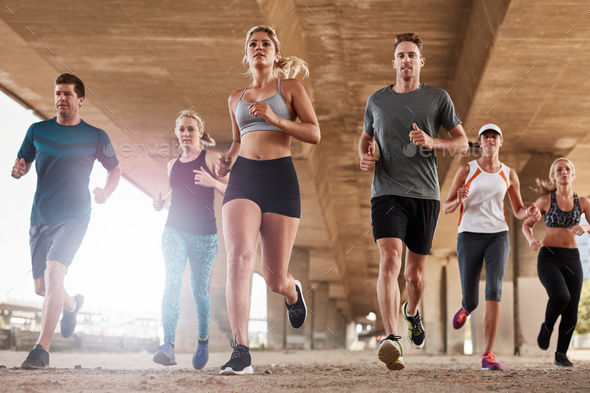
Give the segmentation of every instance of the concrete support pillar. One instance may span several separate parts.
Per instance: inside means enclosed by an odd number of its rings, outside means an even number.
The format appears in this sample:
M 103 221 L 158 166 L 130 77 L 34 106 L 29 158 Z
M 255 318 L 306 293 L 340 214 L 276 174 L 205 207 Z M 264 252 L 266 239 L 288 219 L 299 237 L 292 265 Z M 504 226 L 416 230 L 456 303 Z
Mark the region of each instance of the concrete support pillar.
M 465 328 L 456 331 L 452 326 L 452 320 L 455 314 L 462 305 L 462 293 L 460 277 L 457 258 L 454 256 L 449 258 L 446 268 L 446 326 L 446 344 L 447 354 L 455 355 L 464 353 L 464 345 L 466 332 Z
M 325 328 L 326 334 L 326 348 L 343 348 L 346 342 L 346 320 L 342 314 L 337 308 L 337 300 L 330 299 L 328 303 L 328 307 L 326 315 L 326 324 Z
M 425 271 L 426 271 L 426 285 L 420 307 L 420 311 L 425 329 L 426 335 L 426 341 L 424 351 L 429 354 L 439 354 L 445 352 L 445 345 L 446 337 L 445 330 L 447 326 L 445 323 L 445 310 L 446 306 L 445 299 L 445 282 L 444 269 L 447 262 L 447 258 L 438 258 L 431 255 L 427 260 Z M 400 331 L 405 335 L 407 331 L 407 324 L 404 319 L 403 323 L 405 330 Z
M 513 215 L 507 212 L 506 216 L 510 229 L 509 233 L 510 237 L 510 253 L 508 259 L 502 286 L 501 311 L 499 323 L 492 351 L 497 355 L 510 356 L 514 354 L 515 346 L 515 326 L 514 322 L 515 314 L 514 309 L 515 305 L 514 294 L 515 260 L 518 248 L 514 240 L 516 233 L 521 229 L 517 226 L 523 222 L 515 219 Z M 477 309 L 472 313 L 471 317 L 473 352 L 474 355 L 482 355 L 485 349 L 484 323 L 483 319 L 485 314 L 486 302 L 485 296 L 486 276 L 485 263 L 484 263 L 479 285 L 479 303 Z
M 189 267 L 188 262 L 184 273 L 180 298 L 180 314 L 176 332 L 175 350 L 177 353 L 188 352 L 194 352 L 197 346 L 198 330 L 198 322 L 196 314 L 195 305 L 190 287 Z
M 314 291 L 310 291 L 311 287 L 309 280 L 309 275 L 310 253 L 306 248 L 298 247 L 294 247 L 291 256 L 289 270 L 293 277 L 301 282 L 304 298 L 308 303 L 311 299 L 310 294 Z M 286 348 L 311 349 L 312 341 L 312 329 L 311 314 L 308 309 L 307 319 L 304 325 L 298 329 L 294 329 L 287 321 L 286 328 Z M 283 304 L 285 316 L 287 310 Z
M 515 224 L 511 227 L 512 232 L 511 243 L 515 257 L 514 273 L 516 302 L 515 306 L 515 329 L 516 335 L 515 344 L 516 352 L 524 356 L 534 356 L 545 355 L 546 351 L 542 351 L 537 347 L 536 340 L 542 321 L 543 323 L 548 296 L 538 278 L 537 269 L 537 262 L 538 252 L 531 250 L 522 232 L 522 221 L 515 220 Z M 539 197 L 529 186 L 533 186 L 535 177 L 546 178 L 550 165 L 559 156 L 550 153 L 544 154 L 536 153 L 518 173 L 520 179 L 522 196 L 524 204 L 528 206 Z M 545 223 L 538 223 L 535 227 L 534 232 L 537 239 L 542 240 L 545 235 Z M 558 335 L 554 333 L 549 347 L 555 347 Z
M 347 322 L 345 328 L 346 329 L 345 336 L 345 343 L 346 347 L 352 350 L 352 346 L 358 343 L 358 335 L 356 332 L 356 323 L 354 322 Z
M 510 356 L 514 354 L 514 337 L 513 282 L 504 280 L 503 285 L 503 291 L 502 295 L 500 319 L 493 350 L 496 355 Z M 485 280 L 481 280 L 479 287 L 479 304 L 477 308 L 471 315 L 473 351 L 473 355 L 482 355 L 485 349 L 485 342 L 483 321 L 486 304 L 485 295 Z
M 303 327 L 296 329 L 292 328 L 289 323 L 287 317 L 287 311 L 284 298 L 268 290 L 268 322 L 270 331 L 268 335 L 268 343 L 270 349 L 294 348 L 303 349 L 311 349 L 312 343 L 312 314 L 308 311 L 308 316 L 306 322 Z M 309 308 L 309 302 L 313 297 L 312 290 L 310 293 L 309 274 L 309 264 L 310 258 L 309 251 L 305 248 L 295 247 L 292 252 L 289 267 L 289 271 L 293 277 L 301 282 L 303 291 L 303 295 Z
M 327 335 L 331 333 L 326 329 L 327 321 L 327 312 L 329 304 L 329 300 L 328 296 L 329 290 L 327 283 L 317 283 L 314 285 L 313 296 L 313 302 L 310 307 L 313 312 L 312 317 L 312 349 L 324 349 L 328 347 L 326 345 Z
M 537 272 L 537 261 L 538 253 L 530 249 L 519 226 L 516 238 L 518 250 L 516 255 L 518 266 L 517 288 L 518 294 L 518 312 L 516 316 L 515 327 L 517 331 L 516 342 L 516 349 L 519 354 L 523 356 L 534 356 L 545 355 L 547 351 L 543 351 L 538 348 L 536 340 L 541 325 L 544 319 L 548 296 L 545 289 L 539 280 Z M 541 223 L 535 227 L 535 237 L 538 239 L 544 239 L 545 226 Z M 550 344 L 550 348 L 555 348 L 557 341 L 557 335 L 555 329 Z
M 286 313 L 287 311 L 285 305 L 284 298 L 267 289 L 267 311 L 268 327 L 269 331 L 267 341 L 268 339 L 268 348 L 271 350 L 279 350 L 285 348 L 286 342 L 286 326 L 288 323 Z

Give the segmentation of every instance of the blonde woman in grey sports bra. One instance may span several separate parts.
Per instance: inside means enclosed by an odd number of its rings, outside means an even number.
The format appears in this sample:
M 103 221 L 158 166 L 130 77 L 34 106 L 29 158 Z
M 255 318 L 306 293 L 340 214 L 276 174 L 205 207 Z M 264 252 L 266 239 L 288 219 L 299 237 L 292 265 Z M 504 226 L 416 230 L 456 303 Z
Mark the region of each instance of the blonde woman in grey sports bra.
M 289 260 L 299 224 L 300 200 L 298 180 L 292 160 L 290 148 L 292 137 L 307 143 L 318 144 L 320 139 L 320 131 L 317 118 L 308 95 L 300 82 L 291 78 L 302 71 L 307 77 L 308 71 L 305 62 L 300 59 L 282 57 L 276 32 L 270 26 L 255 26 L 249 30 L 246 36 L 244 63 L 249 69 L 248 74 L 252 79 L 252 84 L 231 94 L 228 101 L 232 125 L 233 141 L 228 153 L 217 162 L 216 171 L 218 176 L 230 175 L 222 209 L 223 227 L 227 257 L 226 301 L 233 338 L 231 344 L 233 351 L 231 358 L 221 369 L 220 374 L 253 374 L 248 344 L 248 324 L 250 308 L 250 282 L 254 266 L 254 251 L 260 233 L 262 252 L 262 272 L 268 287 L 274 292 L 284 296 L 290 323 L 295 328 L 302 327 L 307 315 L 301 284 L 288 271 Z

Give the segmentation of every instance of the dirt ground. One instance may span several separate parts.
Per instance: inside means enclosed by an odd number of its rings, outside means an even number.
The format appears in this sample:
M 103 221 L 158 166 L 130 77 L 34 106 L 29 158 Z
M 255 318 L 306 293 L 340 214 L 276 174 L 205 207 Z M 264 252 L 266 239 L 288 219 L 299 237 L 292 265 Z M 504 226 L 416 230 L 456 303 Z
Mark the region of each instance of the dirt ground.
M 0 351 L 0 392 L 174 392 L 329 392 L 507 392 L 590 392 L 590 351 L 570 351 L 569 356 L 576 366 L 570 369 L 559 368 L 553 365 L 552 353 L 542 357 L 497 357 L 505 371 L 480 371 L 481 360 L 480 356 L 404 356 L 406 367 L 403 371 L 388 371 L 377 358 L 375 349 L 353 352 L 344 350 L 252 352 L 254 374 L 247 376 L 218 376 L 219 366 L 229 360 L 229 353 L 212 353 L 208 364 L 201 373 L 191 368 L 191 354 L 177 354 L 178 366 L 165 367 L 152 363 L 152 354 L 56 353 L 51 356 L 51 370 L 27 371 L 18 368 L 26 356 L 27 352 Z

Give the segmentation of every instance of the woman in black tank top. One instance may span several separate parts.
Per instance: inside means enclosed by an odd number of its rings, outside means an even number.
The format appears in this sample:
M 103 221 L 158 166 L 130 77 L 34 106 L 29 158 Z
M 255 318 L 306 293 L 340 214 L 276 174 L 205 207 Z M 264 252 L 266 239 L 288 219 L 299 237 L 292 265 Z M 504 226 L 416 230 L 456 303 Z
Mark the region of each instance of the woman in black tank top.
M 545 216 L 546 229 L 544 241 L 537 240 L 532 232 L 537 221 L 532 217 L 523 222 L 523 232 L 532 249 L 539 252 L 537 269 L 540 281 L 546 289 L 549 297 L 543 322 L 537 338 L 538 346 L 545 351 L 549 347 L 551 335 L 557 319 L 561 314 L 555 359 L 556 366 L 573 367 L 566 355 L 577 320 L 578 306 L 582 285 L 583 273 L 575 236 L 580 236 L 590 231 L 590 226 L 579 224 L 581 213 L 590 213 L 590 202 L 587 198 L 578 196 L 573 192 L 572 183 L 575 177 L 574 165 L 566 158 L 559 158 L 551 165 L 548 182 L 537 179 L 537 187 L 535 191 L 542 195 L 535 203 Z
M 171 189 L 164 198 L 161 193 L 153 202 L 154 209 L 159 212 L 171 196 L 170 210 L 162 237 L 162 249 L 164 256 L 166 275 L 164 294 L 162 302 L 162 319 L 165 343 L 158 348 L 153 358 L 154 362 L 167 366 L 175 365 L 174 347 L 175 333 L 179 317 L 180 304 L 179 299 L 182 281 L 187 259 L 189 260 L 191 290 L 195 303 L 198 321 L 198 344 L 192 360 L 194 369 L 202 369 L 208 361 L 208 337 L 210 306 L 208 289 L 211 269 L 218 250 L 218 241 L 214 207 L 214 198 L 215 190 L 223 196 L 226 188 L 225 180 L 218 180 L 212 169 L 220 154 L 206 151 L 203 147 L 212 146 L 216 143 L 204 130 L 204 123 L 197 113 L 191 110 L 182 112 L 176 121 L 175 133 L 182 149 L 182 154 L 168 163 L 168 172 Z

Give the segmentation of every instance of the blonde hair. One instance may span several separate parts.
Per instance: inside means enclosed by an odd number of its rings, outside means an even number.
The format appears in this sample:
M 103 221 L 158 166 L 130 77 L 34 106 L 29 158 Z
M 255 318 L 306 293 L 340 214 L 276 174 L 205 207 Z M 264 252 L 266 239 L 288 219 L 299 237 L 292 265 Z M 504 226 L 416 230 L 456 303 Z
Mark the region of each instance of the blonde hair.
M 185 111 L 181 111 L 175 122 L 175 132 L 178 132 L 179 123 L 182 118 L 191 118 L 196 121 L 198 126 L 198 130 L 203 132 L 203 136 L 200 139 L 200 147 L 202 148 L 215 146 L 215 141 L 209 134 L 205 132 L 205 127 L 204 122 L 200 115 L 196 112 L 192 110 L 187 110 Z
M 555 166 L 558 162 L 563 161 L 567 162 L 571 167 L 573 173 L 575 173 L 575 169 L 572 162 L 566 158 L 560 157 L 553 162 L 550 167 L 549 174 L 549 179 L 547 180 L 537 178 L 535 181 L 536 183 L 536 187 L 531 189 L 540 195 L 544 195 L 552 193 L 556 190 L 556 185 L 555 180 L 550 176 L 553 174 Z
M 280 57 L 273 67 L 274 75 L 278 79 L 281 75 L 284 79 L 293 78 L 300 73 L 303 73 L 303 78 L 309 77 L 309 70 L 305 61 L 297 57 Z M 275 47 L 275 53 L 280 53 L 280 45 L 277 34 L 273 27 L 265 25 L 259 25 L 251 28 L 246 35 L 245 48 L 245 52 L 242 63 L 249 69 L 246 73 L 247 76 L 252 77 L 252 70 L 247 61 L 247 56 L 249 51 L 248 44 L 253 33 L 260 32 L 265 32 L 274 45 Z

